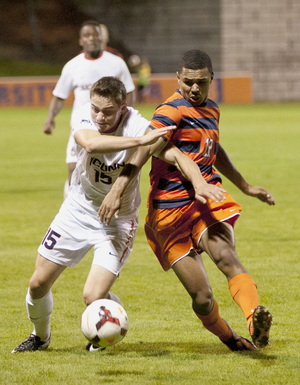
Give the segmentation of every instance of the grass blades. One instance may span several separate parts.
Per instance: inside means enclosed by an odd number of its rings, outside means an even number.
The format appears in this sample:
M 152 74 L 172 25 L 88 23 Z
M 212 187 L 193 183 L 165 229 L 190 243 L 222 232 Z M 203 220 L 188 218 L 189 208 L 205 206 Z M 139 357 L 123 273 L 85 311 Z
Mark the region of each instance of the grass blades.
M 189 384 L 283 384 L 295 385 L 300 383 L 299 323 L 300 305 L 298 300 L 300 267 L 299 260 L 299 171 L 300 167 L 299 146 L 300 139 L 299 114 L 300 104 L 258 104 L 246 106 L 221 105 L 220 141 L 237 167 L 250 183 L 264 186 L 275 196 L 276 206 L 270 207 L 253 198 L 244 195 L 225 179 L 224 186 L 244 208 L 235 228 L 237 253 L 256 281 L 262 304 L 269 308 L 273 316 L 270 347 L 254 352 L 233 353 L 215 337 L 205 330 L 193 313 L 189 297 L 173 273 L 163 271 L 149 247 L 143 231 L 147 197 L 149 164 L 143 170 L 141 188 L 143 200 L 140 212 L 140 226 L 133 252 L 112 290 L 121 298 L 129 317 L 130 327 L 125 339 L 119 344 L 102 352 L 89 353 L 85 351 L 86 341 L 80 329 L 80 317 L 85 307 L 82 298 L 82 290 L 92 259 L 91 251 L 75 269 L 67 269 L 53 287 L 54 309 L 52 316 L 52 343 L 46 351 L 17 354 L 11 354 L 12 349 L 33 331 L 25 309 L 25 297 L 29 279 L 33 271 L 38 246 L 63 200 L 63 187 L 66 179 L 65 150 L 69 132 L 70 109 L 64 108 L 57 118 L 57 128 L 52 136 L 43 135 L 42 127 L 47 115 L 47 109 L 1 109 L 0 172 L 0 286 L 1 308 L 0 339 L 0 384 L 75 384 Z M 249 338 L 243 314 L 231 298 L 225 278 L 205 254 L 204 261 L 221 314 L 241 335 Z M 136 106 L 145 117 L 151 118 L 154 107 Z

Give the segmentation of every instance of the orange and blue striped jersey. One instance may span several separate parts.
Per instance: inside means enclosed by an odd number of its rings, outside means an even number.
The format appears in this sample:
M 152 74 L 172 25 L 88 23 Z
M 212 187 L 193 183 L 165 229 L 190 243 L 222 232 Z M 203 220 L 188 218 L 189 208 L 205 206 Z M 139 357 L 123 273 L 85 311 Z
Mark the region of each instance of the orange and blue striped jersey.
M 219 143 L 219 121 L 220 113 L 218 105 L 209 99 L 202 105 L 198 107 L 193 107 L 181 94 L 180 90 L 178 90 L 161 105 L 157 107 L 150 124 L 151 129 L 158 129 L 165 126 L 176 125 L 176 129 L 168 132 L 165 138 L 176 146 L 185 154 L 197 163 L 204 178 L 208 183 L 221 182 L 222 180 L 219 174 L 217 174 L 213 167 L 218 149 Z M 175 166 L 169 164 L 153 156 L 150 174 L 150 180 L 151 186 L 148 199 L 148 207 L 152 201 L 153 208 L 170 208 L 179 207 L 188 203 L 194 200 L 195 193 L 192 184 L 185 178 L 182 175 Z

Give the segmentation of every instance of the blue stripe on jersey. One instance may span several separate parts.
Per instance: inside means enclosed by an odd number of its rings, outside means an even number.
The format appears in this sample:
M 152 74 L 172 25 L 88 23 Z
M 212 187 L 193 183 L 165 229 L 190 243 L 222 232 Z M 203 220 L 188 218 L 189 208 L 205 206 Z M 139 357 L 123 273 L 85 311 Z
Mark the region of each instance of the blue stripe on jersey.
M 215 147 L 214 155 L 218 155 L 217 154 L 219 147 L 219 143 L 217 143 L 216 142 Z
M 206 117 L 207 118 L 198 118 L 188 117 L 184 117 L 180 120 L 180 124 L 178 126 L 179 129 L 186 129 L 195 128 L 195 129 L 199 128 L 211 130 L 218 130 L 218 127 L 216 123 L 215 119 Z
M 206 104 L 207 107 L 210 107 L 219 108 L 218 104 L 216 103 L 212 100 L 211 99 L 207 99 Z
M 175 122 L 171 119 L 166 116 L 158 114 L 153 116 L 152 120 L 156 120 L 160 122 L 165 126 L 177 125 L 176 124 L 176 122 Z M 150 125 L 151 129 L 152 128 L 154 127 Z
M 212 165 L 199 165 L 198 163 L 198 166 L 200 170 L 201 173 L 206 173 L 208 175 L 212 173 Z M 171 164 L 168 168 L 169 173 L 170 172 L 174 172 L 179 171 L 176 166 L 172 165 Z M 214 177 L 210 180 L 215 180 L 215 178 L 216 178 L 221 181 L 222 179 L 220 175 L 216 173 L 215 173 Z
M 217 181 L 221 183 L 222 183 L 222 179 L 220 175 L 216 173 L 211 178 L 207 180 L 207 183 L 215 182 Z
M 183 106 L 191 108 L 189 107 L 193 106 L 184 98 L 178 98 L 163 104 L 164 105 L 170 106 L 176 108 Z
M 172 181 L 162 178 L 160 178 L 157 188 L 157 189 L 165 191 L 175 191 L 190 190 L 194 187 L 193 186 L 190 181 L 184 181 L 180 183 Z
M 193 201 L 193 198 L 187 197 L 189 198 L 185 198 L 170 200 L 158 200 L 154 199 L 153 202 L 153 208 L 156 209 L 166 209 L 179 207 L 189 203 Z
M 199 153 L 200 151 L 200 141 L 186 141 L 179 140 L 176 142 L 176 146 L 183 152 L 194 153 Z
M 212 165 L 200 165 L 198 164 L 199 169 L 200 167 L 200 172 L 202 173 L 211 174 L 212 172 Z
M 181 99 L 179 96 L 179 98 L 163 104 L 168 105 L 178 108 L 176 107 L 181 106 L 193 107 L 186 99 L 182 97 Z M 207 101 L 203 103 L 198 107 L 195 108 L 209 107 L 218 108 L 220 107 L 213 101 L 214 100 L 209 99 L 207 99 Z M 178 89 L 175 91 L 181 95 L 182 95 L 180 90 Z

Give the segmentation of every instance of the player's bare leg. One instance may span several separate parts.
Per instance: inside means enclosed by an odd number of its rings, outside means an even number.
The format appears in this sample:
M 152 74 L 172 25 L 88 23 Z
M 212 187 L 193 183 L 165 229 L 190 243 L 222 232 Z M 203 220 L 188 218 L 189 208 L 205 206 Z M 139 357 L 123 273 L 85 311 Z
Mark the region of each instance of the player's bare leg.
M 92 265 L 87 279 L 84 288 L 83 293 L 83 297 L 85 302 L 87 306 L 96 300 L 103 298 L 111 299 L 121 304 L 120 300 L 115 294 L 108 292 L 117 278 L 113 273 L 106 269 L 100 266 L 96 265 Z M 92 352 L 97 351 L 101 351 L 105 349 L 98 346 L 93 345 L 92 343 L 88 342 L 86 346 L 86 350 Z
M 228 323 L 221 318 L 219 314 L 217 302 L 214 300 L 211 288 L 202 260 L 201 256 L 191 251 L 190 255 L 183 258 L 173 265 L 173 269 L 175 273 L 192 298 L 192 305 L 193 309 L 205 328 L 220 338 L 221 341 L 228 346 L 228 348 L 234 351 L 243 350 L 255 350 L 255 346 L 251 342 L 240 336 L 232 329 Z
M 204 250 L 210 257 L 216 265 L 223 273 L 227 278 L 228 281 L 236 275 L 244 273 L 248 273 L 246 269 L 242 264 L 239 259 L 236 253 L 235 247 L 235 243 L 234 232 L 232 227 L 229 223 L 225 222 L 218 222 L 208 228 L 203 234 L 201 239 L 199 243 L 200 248 Z
M 264 347 L 268 345 L 269 341 L 269 332 L 272 322 L 272 316 L 268 309 L 259 305 L 259 298 L 256 285 L 252 277 L 247 271 L 240 261 L 235 250 L 235 244 L 233 228 L 229 223 L 224 222 L 220 222 L 210 226 L 203 235 L 199 245 L 202 249 L 206 251 L 217 266 L 225 275 L 228 281 L 230 293 L 235 301 L 242 310 L 245 316 L 252 340 L 257 347 Z M 253 323 L 253 312 L 257 309 L 257 314 L 261 313 Z M 260 308 L 264 310 L 259 311 Z
M 204 315 L 209 314 L 213 307 L 213 296 L 211 287 L 204 267 L 201 255 L 194 253 L 196 252 L 191 251 L 189 255 L 183 258 L 177 262 L 172 266 L 175 273 L 191 297 L 192 299 L 192 305 L 193 309 L 196 313 Z
M 30 294 L 33 299 L 38 299 L 44 297 L 49 291 L 54 283 L 67 266 L 57 264 L 45 258 L 38 253 L 35 266 L 35 270 L 31 278 L 29 284 L 29 290 Z
M 105 298 L 110 299 L 109 291 L 113 284 L 118 277 L 108 270 L 100 266 L 96 265 L 92 265 L 87 279 L 84 287 L 83 294 L 84 301 L 87 306 L 91 303 L 98 299 Z

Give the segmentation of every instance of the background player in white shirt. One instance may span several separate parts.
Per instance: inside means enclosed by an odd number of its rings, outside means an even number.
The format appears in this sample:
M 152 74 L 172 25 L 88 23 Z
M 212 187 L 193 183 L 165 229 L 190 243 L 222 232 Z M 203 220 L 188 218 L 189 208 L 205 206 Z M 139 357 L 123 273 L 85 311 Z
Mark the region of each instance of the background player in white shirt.
M 30 280 L 26 301 L 28 315 L 34 326 L 32 334 L 12 351 L 13 353 L 47 348 L 51 342 L 50 317 L 53 307 L 52 286 L 66 267 L 76 266 L 89 250 L 94 246 L 94 259 L 83 290 L 83 295 L 86 305 L 100 298 L 109 298 L 120 302 L 117 296 L 109 292 L 131 252 L 138 225 L 138 208 L 140 204 L 139 177 L 132 181 L 131 187 L 124 193 L 118 221 L 113 219 L 108 225 L 100 223 L 97 213 L 102 201 L 127 162 L 139 146 L 153 143 L 175 126 L 168 127 L 161 130 L 152 130 L 144 135 L 149 122 L 131 107 L 127 107 L 125 87 L 121 81 L 113 77 L 104 77 L 96 82 L 91 89 L 91 102 L 79 108 L 72 117 L 72 127 L 77 144 L 78 162 L 72 177 L 71 190 L 52 223 L 38 249 L 38 253 L 34 272 Z M 86 349 L 95 350 L 89 342 Z
M 113 76 L 119 78 L 125 85 L 127 94 L 126 99 L 129 106 L 134 106 L 135 98 L 135 87 L 125 61 L 116 55 L 101 50 L 102 42 L 101 32 L 98 21 L 86 21 L 81 25 L 79 43 L 82 48 L 83 52 L 78 55 L 71 60 L 64 66 L 60 77 L 53 92 L 53 96 L 50 104 L 48 114 L 43 130 L 47 134 L 52 134 L 55 127 L 55 117 L 60 111 L 63 106 L 65 99 L 67 99 L 71 92 L 74 91 L 75 100 L 73 105 L 72 116 L 75 110 L 90 100 L 90 90 L 92 85 L 99 79 L 105 76 Z M 77 160 L 75 139 L 71 132 L 68 142 L 66 160 L 68 167 L 69 178 L 65 185 L 65 198 L 68 192 L 72 174 L 75 168 Z

